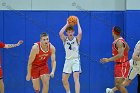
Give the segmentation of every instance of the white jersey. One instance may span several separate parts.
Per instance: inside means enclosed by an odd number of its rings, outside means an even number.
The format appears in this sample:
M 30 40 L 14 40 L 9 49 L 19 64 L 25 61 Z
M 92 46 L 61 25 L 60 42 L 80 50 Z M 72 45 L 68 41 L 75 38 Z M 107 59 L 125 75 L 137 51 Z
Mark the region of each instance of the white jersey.
M 77 41 L 76 36 L 75 38 L 74 36 L 72 40 L 67 39 L 69 38 L 67 36 L 66 39 L 64 43 L 65 53 L 66 51 L 66 57 L 65 58 L 69 60 L 69 59 L 73 59 L 78 58 L 79 59 L 80 58 L 79 55 L 79 45 Z
M 135 61 L 132 59 L 131 58 L 130 64 L 131 66 L 140 67 L 140 61 Z M 135 52 L 135 50 L 138 46 L 139 44 L 140 46 L 140 39 L 135 46 L 134 50 Z M 138 55 L 139 57 L 140 55 L 140 54 Z

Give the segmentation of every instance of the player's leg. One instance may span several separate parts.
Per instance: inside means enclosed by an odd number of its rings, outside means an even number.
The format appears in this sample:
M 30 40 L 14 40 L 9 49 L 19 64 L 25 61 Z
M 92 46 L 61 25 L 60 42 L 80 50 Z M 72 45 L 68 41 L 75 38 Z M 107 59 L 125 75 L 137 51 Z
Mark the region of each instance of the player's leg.
M 127 86 L 131 83 L 131 81 L 135 78 L 138 73 L 138 69 L 134 67 L 131 67 L 128 74 L 126 72 L 125 77 L 127 77 L 127 79 L 126 79 L 122 82 L 122 86 L 126 87 Z
M 43 84 L 42 93 L 48 93 L 49 89 L 49 82 L 50 78 L 49 74 L 45 74 L 41 76 L 42 84 Z
M 79 72 L 74 72 L 73 74 L 75 85 L 75 93 L 80 93 L 80 85 L 79 76 Z
M 40 89 L 40 79 L 38 78 L 34 79 L 32 79 L 33 87 L 36 93 L 39 93 Z
M 68 79 L 69 79 L 70 74 L 64 73 L 62 75 L 62 79 L 63 85 L 66 91 L 66 93 L 70 93 L 70 88 Z
M 106 93 L 113 93 L 118 90 L 116 87 L 112 87 L 114 88 L 108 88 L 106 89 Z M 119 82 L 122 83 L 124 82 L 124 78 L 122 81 Z
M 126 87 L 125 89 L 125 85 L 123 85 L 124 80 L 127 78 L 128 78 L 128 76 L 130 69 L 130 63 L 128 62 L 127 62 L 120 64 L 116 64 L 115 67 L 115 74 L 114 72 L 115 76 L 115 87 L 122 93 L 128 93 Z
M 114 88 L 110 89 L 112 88 L 107 88 L 106 91 L 106 93 L 113 93 L 118 90 L 115 86 Z M 122 84 L 124 87 L 128 86 L 131 82 L 131 80 L 127 79 L 125 79 L 122 83 Z
M 39 68 L 34 68 L 36 69 L 31 69 L 31 75 L 32 79 L 33 87 L 36 93 L 39 93 L 40 89 L 40 79 L 39 72 Z
M 80 93 L 80 85 L 79 76 L 81 72 L 81 67 L 79 59 L 75 59 L 71 62 L 73 62 L 72 67 L 73 72 L 73 76 L 75 84 L 75 93 Z
M 0 77 L 0 93 L 4 93 L 4 85 L 2 77 Z
M 127 79 L 123 82 L 124 87 L 125 86 L 128 86 L 131 82 L 136 76 L 138 73 L 138 72 L 137 68 L 136 68 L 132 66 L 131 67 L 129 71 Z
M 49 79 L 50 81 L 49 69 L 47 65 L 43 65 L 45 66 L 41 66 L 40 69 L 40 75 L 42 82 L 43 86 L 42 91 L 42 93 L 48 93 L 49 89 Z
M 115 71 L 115 76 L 118 76 L 118 77 L 124 76 L 127 79 L 124 79 L 124 80 L 120 81 L 120 83 L 122 83 L 122 86 L 124 86 L 125 87 L 128 86 L 130 84 L 132 79 L 134 79 L 136 77 L 137 73 L 136 69 L 134 67 L 131 66 L 131 68 L 130 68 L 129 64 L 126 67 L 123 67 L 124 69 L 123 70 L 119 71 L 119 69 L 122 69 L 120 66 L 119 68 L 117 67 L 117 68 L 115 68 L 115 70 L 118 68 L 117 72 Z M 113 93 L 118 90 L 118 89 L 115 87 L 111 89 L 111 88 L 108 88 L 106 89 L 106 93 Z M 120 72 L 122 72 L 124 70 L 124 73 L 122 73 L 122 75 L 121 74 Z
M 113 93 L 118 90 L 116 87 L 112 87 L 114 88 L 106 88 L 106 93 Z
M 4 93 L 4 85 L 2 72 L 2 68 L 0 66 L 0 93 Z
M 124 88 L 126 87 L 122 85 L 122 81 L 124 81 L 124 78 L 115 78 L 115 87 L 122 93 L 128 93 L 126 88 Z
M 70 89 L 69 80 L 68 82 L 69 77 L 72 72 L 71 66 L 72 66 L 71 62 L 72 64 L 71 60 L 66 60 L 64 66 L 63 70 L 62 79 L 63 85 L 66 91 L 66 93 L 70 93 Z

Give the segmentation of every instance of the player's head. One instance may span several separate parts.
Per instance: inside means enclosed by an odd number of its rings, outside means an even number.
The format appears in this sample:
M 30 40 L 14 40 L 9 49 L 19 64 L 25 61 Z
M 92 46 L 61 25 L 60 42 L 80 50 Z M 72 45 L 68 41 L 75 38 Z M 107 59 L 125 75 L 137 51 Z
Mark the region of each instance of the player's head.
M 49 41 L 49 36 L 46 32 L 42 32 L 44 33 L 40 34 L 40 41 L 43 45 L 47 45 L 47 44 Z
M 70 26 L 66 28 L 66 32 L 69 37 L 73 36 L 71 37 L 73 37 L 74 33 L 74 28 L 71 26 Z
M 115 36 L 120 36 L 121 32 L 121 28 L 118 26 L 114 26 L 112 29 L 112 35 Z

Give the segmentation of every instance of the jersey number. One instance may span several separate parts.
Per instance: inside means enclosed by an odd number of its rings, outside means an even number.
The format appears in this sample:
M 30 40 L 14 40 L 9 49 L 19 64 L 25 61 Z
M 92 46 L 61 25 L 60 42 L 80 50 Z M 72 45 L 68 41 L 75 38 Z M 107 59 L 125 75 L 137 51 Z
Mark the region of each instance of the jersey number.
M 43 60 L 47 57 L 41 57 L 40 60 Z

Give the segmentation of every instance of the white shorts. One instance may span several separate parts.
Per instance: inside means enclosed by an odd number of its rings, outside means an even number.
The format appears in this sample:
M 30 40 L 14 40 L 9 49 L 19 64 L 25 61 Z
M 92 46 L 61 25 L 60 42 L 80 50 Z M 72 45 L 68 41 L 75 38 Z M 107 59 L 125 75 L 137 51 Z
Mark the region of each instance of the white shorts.
M 137 75 L 138 73 L 140 76 L 140 68 L 139 64 L 138 64 L 134 61 L 132 59 L 128 62 L 130 62 L 130 68 L 129 72 L 128 77 L 129 80 L 133 80 Z
M 140 67 L 131 66 L 130 69 L 128 76 L 129 81 L 130 80 L 133 80 L 137 75 L 138 73 L 140 76 Z
M 63 73 L 70 74 L 73 72 L 80 72 L 81 74 L 81 67 L 79 59 L 72 59 L 70 60 L 65 60 L 64 68 L 63 69 Z

